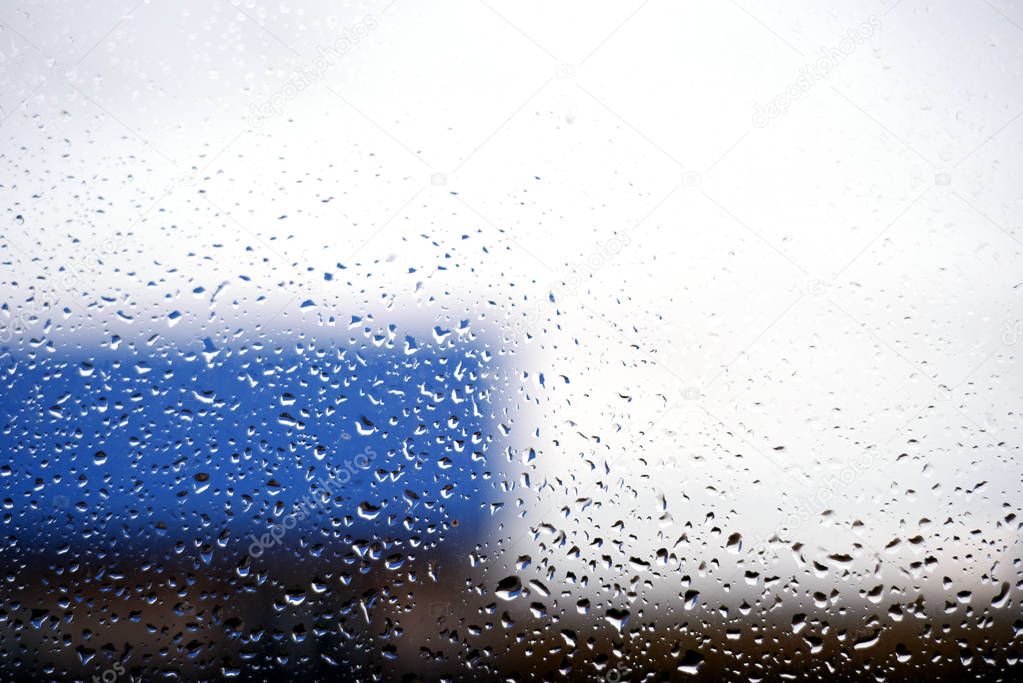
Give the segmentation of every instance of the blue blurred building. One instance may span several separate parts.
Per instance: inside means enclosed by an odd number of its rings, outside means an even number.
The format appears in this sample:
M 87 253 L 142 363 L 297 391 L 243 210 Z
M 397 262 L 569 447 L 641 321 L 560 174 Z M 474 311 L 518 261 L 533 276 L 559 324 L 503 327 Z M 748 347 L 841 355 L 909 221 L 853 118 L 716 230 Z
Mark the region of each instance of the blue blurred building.
M 315 342 L 283 336 L 275 340 L 224 345 L 209 338 L 155 345 L 106 344 L 75 353 L 5 350 L 0 354 L 3 400 L 0 410 L 0 493 L 5 551 L 16 556 L 73 554 L 140 553 L 162 548 L 199 555 L 206 564 L 223 555 L 233 562 L 248 549 L 252 556 L 321 553 L 326 549 L 397 538 L 424 550 L 473 539 L 488 516 L 486 452 L 494 445 L 493 361 L 481 343 L 444 336 L 422 343 L 410 338 L 395 344 Z

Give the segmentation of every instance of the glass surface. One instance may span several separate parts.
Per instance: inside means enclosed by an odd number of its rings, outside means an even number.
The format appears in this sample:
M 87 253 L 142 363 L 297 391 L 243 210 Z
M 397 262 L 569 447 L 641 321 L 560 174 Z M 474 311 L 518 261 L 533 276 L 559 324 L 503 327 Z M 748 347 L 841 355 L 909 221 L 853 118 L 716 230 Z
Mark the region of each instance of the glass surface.
M 0 9 L 0 681 L 322 681 L 1019 680 L 1023 650 L 1023 463 L 1020 459 L 1023 115 L 1023 7 L 1008 1 L 762 2 L 230 1 L 12 2 Z

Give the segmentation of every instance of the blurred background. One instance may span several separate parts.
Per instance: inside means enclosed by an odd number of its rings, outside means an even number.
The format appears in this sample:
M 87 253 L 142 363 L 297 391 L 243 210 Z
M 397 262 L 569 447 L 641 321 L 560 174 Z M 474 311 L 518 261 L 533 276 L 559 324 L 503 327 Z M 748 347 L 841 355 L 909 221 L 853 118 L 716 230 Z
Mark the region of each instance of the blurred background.
M 812 2 L 293 2 L 9 2 L 0 7 L 0 388 L 0 669 L 3 680 L 849 680 L 1016 680 L 1023 650 L 1020 405 L 1023 8 L 1009 0 Z

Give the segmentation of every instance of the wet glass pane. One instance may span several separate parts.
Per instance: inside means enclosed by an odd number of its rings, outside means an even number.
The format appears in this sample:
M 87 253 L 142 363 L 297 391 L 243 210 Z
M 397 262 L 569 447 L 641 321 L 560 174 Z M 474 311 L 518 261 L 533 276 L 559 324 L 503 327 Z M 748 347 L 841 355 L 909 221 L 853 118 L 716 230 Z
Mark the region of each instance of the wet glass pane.
M 1023 653 L 1023 465 L 1020 460 L 1023 113 L 1023 9 L 1005 0 L 971 3 L 929 1 L 626 3 L 188 0 L 81 3 L 10 1 L 0 13 L 0 681 L 672 681 L 676 680 L 1017 681 Z

